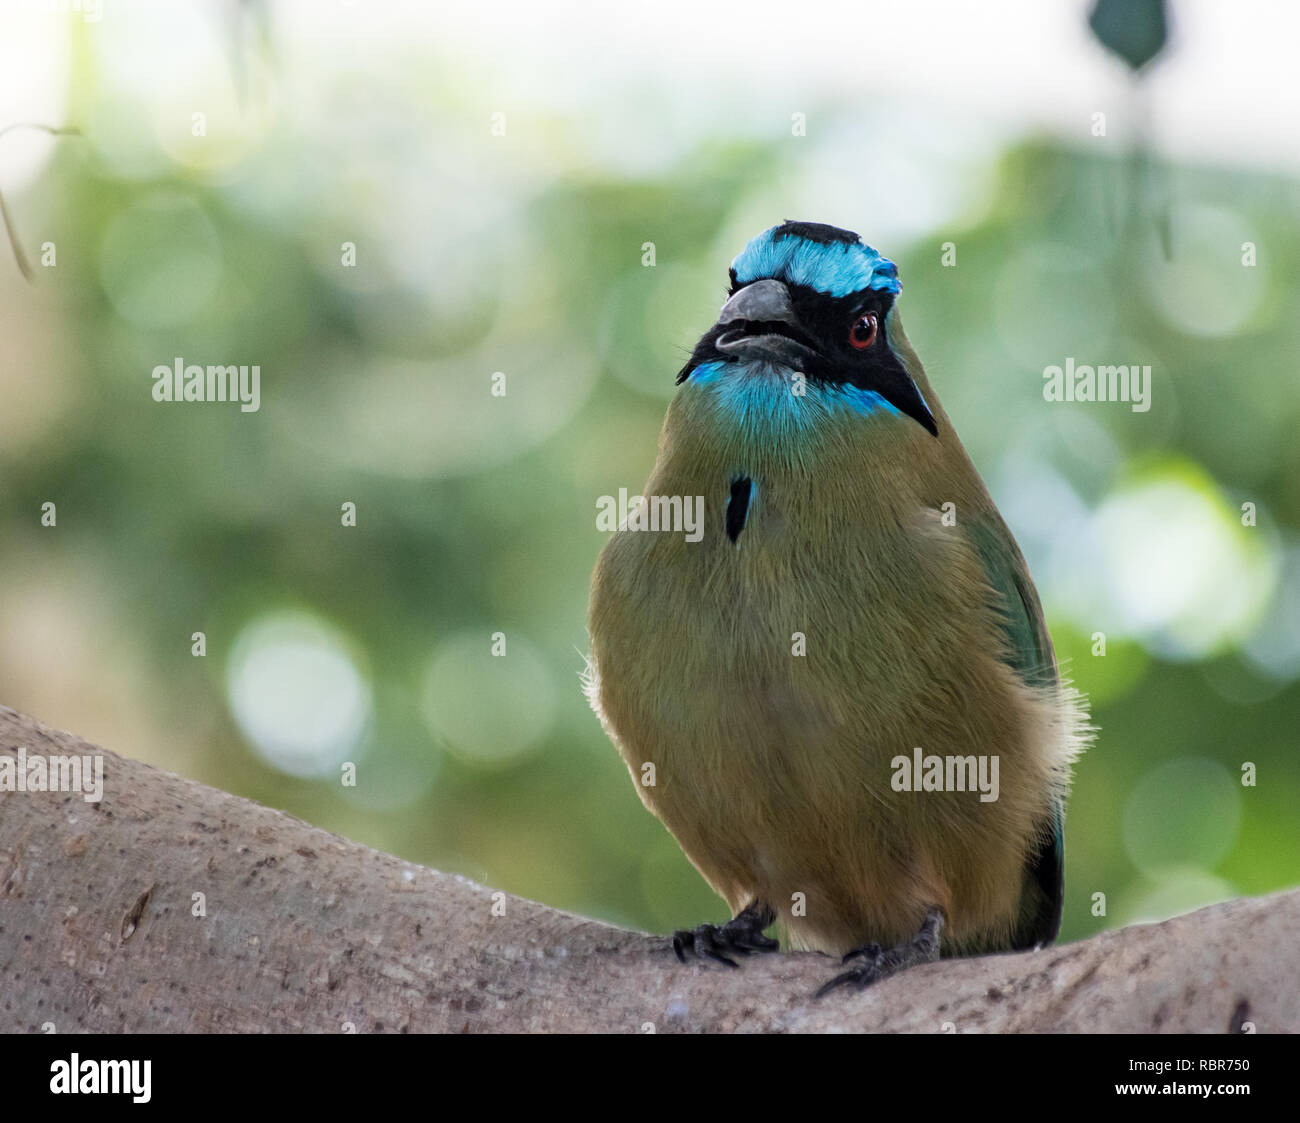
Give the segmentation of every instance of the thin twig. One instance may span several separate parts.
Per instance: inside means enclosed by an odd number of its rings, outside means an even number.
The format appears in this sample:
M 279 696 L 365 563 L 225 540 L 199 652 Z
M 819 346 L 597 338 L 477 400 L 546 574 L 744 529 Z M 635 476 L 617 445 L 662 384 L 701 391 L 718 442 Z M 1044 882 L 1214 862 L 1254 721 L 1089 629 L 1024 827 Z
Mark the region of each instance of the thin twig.
M 35 284 L 35 274 L 22 248 L 10 213 L 2 193 L 0 193 L 0 215 L 18 267 L 25 279 L 31 284 Z M 16 122 L 0 129 L 0 139 L 15 129 L 28 128 L 45 132 L 52 136 L 81 136 L 80 130 L 72 127 L 57 127 L 31 122 Z

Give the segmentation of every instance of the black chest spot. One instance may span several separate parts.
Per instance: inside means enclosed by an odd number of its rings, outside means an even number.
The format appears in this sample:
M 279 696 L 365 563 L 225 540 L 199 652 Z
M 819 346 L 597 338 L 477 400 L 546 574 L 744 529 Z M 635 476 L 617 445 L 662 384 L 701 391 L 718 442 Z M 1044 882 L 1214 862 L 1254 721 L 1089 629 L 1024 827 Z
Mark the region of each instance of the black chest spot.
M 732 481 L 725 519 L 725 529 L 728 537 L 734 544 L 745 527 L 751 502 L 753 483 L 749 477 L 741 476 Z

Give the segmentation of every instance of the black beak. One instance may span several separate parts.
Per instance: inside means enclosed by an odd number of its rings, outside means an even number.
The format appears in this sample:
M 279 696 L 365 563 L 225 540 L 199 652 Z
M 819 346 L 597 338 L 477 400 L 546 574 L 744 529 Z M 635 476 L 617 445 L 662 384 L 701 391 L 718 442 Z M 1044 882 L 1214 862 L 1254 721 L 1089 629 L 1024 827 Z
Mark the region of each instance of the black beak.
M 718 317 L 716 327 L 722 330 L 714 340 L 714 346 L 727 357 L 742 360 L 764 360 L 802 369 L 809 359 L 818 354 L 815 344 L 802 330 L 788 290 L 780 281 L 764 278 L 747 285 L 728 299 Z

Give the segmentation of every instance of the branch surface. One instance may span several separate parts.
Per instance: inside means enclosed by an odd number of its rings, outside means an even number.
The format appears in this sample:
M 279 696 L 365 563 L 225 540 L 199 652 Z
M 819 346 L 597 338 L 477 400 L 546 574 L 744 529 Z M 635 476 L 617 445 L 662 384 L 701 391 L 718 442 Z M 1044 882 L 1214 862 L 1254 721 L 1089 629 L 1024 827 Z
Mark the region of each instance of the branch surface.
M 677 963 L 665 938 L 628 931 L 487 889 L 465 878 L 423 868 L 338 837 L 279 812 L 119 756 L 0 706 L 0 753 L 102 755 L 104 799 L 90 804 L 77 792 L 0 792 L 0 1031 L 113 1032 L 763 1031 L 1013 1032 L 1294 1032 L 1300 1029 L 1300 890 L 1218 904 L 1158 925 L 1136 926 L 1049 950 L 921 966 L 868 989 L 812 1000 L 811 993 L 833 973 L 833 961 L 810 953 L 748 959 L 740 970 Z M 202 894 L 206 916 L 194 916 L 195 894 Z

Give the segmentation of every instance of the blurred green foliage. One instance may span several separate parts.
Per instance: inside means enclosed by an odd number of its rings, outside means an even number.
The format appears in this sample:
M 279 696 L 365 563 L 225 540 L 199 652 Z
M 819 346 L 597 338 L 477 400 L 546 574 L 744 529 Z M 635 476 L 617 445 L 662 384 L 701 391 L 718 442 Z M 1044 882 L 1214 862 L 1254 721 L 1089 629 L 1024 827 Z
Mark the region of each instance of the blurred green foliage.
M 129 171 L 106 157 L 105 120 L 130 121 L 132 105 L 113 101 L 84 59 L 73 104 L 92 125 L 86 145 L 64 144 L 17 209 L 21 228 L 58 232 L 59 263 L 34 294 L 11 285 L 6 300 L 24 302 L 24 344 L 5 365 L 0 454 L 0 562 L 8 587 L 0 652 L 5 702 L 86 734 L 162 764 L 385 850 L 565 908 L 662 931 L 726 912 L 642 805 L 580 692 L 587 578 L 604 537 L 594 529 L 597 496 L 642 488 L 680 358 L 717 310 L 730 257 L 757 229 L 734 228 L 757 183 L 785 183 L 806 157 L 785 140 L 708 143 L 653 173 L 616 172 L 449 140 L 419 119 L 444 105 L 445 90 L 411 108 L 391 90 L 339 101 L 320 136 L 283 121 L 217 169 L 183 156 Z M 906 325 L 956 426 L 1027 551 L 1067 673 L 1093 698 L 1099 740 L 1079 766 L 1067 827 L 1067 936 L 1300 881 L 1296 842 L 1300 495 L 1300 205 L 1295 182 L 1226 168 L 1167 168 L 1174 255 L 1167 261 L 1125 157 L 1038 140 L 1004 154 L 987 202 L 954 227 L 881 249 L 900 264 Z M 1098 510 L 1170 478 L 1219 519 L 1204 580 L 1170 619 L 1136 624 L 1115 584 L 1147 573 L 1161 538 L 1097 545 Z M 1153 366 L 1153 409 L 1044 402 L 1041 370 L 1066 358 Z M 153 403 L 150 371 L 180 355 L 188 362 L 260 364 L 262 409 Z M 256 730 L 314 715 L 338 753 L 290 775 Z M 292 644 L 251 663 L 238 653 L 277 621 L 334 660 L 295 664 Z M 798 217 L 852 226 L 873 242 L 872 214 L 806 214 L 796 192 L 762 224 Z M 358 762 L 357 788 L 340 787 L 337 764 Z M 44 501 L 58 503 L 57 531 L 38 525 Z M 1240 525 L 1241 503 L 1256 504 L 1258 526 Z M 193 632 L 207 634 L 206 657 L 191 656 Z M 347 241 L 357 244 L 358 268 L 340 264 Z M 341 525 L 342 503 L 356 503 L 357 526 Z M 1240 783 L 1245 761 L 1258 767 L 1257 786 Z M 495 371 L 506 375 L 506 397 L 490 394 Z M 656 266 L 642 267 L 644 242 L 655 242 Z M 861 113 L 838 126 L 870 130 Z

